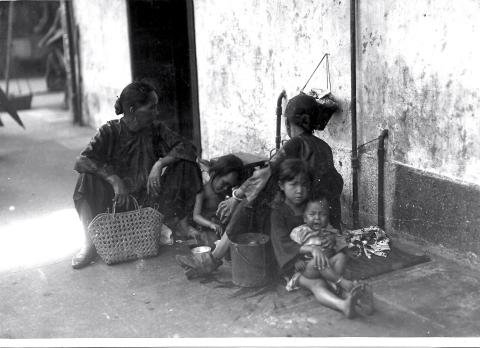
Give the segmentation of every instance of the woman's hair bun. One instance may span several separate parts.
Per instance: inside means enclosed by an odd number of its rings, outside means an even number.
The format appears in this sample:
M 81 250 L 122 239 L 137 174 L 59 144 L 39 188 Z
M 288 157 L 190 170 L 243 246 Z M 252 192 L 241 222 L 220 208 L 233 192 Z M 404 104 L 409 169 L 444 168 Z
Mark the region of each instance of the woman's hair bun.
M 319 107 L 314 97 L 301 93 L 289 100 L 286 107 L 284 115 L 291 122 L 301 127 L 310 132 L 314 130 L 314 126 L 317 122 L 320 112 Z
M 134 81 L 126 86 L 122 91 L 120 95 L 117 99 L 114 106 L 116 115 L 123 114 L 125 113 L 124 107 L 136 106 L 145 104 L 148 100 L 152 91 L 158 95 L 157 92 L 151 83 L 142 81 Z
M 116 115 L 119 115 L 124 113 L 123 107 L 121 102 L 120 98 L 117 98 L 117 99 L 114 106 Z
M 334 112 L 338 111 L 339 107 L 338 104 L 330 93 L 318 99 L 313 96 L 302 93 L 292 98 L 287 104 L 284 115 L 291 122 L 301 127 L 307 131 L 311 132 L 314 130 L 323 130 L 327 124 Z

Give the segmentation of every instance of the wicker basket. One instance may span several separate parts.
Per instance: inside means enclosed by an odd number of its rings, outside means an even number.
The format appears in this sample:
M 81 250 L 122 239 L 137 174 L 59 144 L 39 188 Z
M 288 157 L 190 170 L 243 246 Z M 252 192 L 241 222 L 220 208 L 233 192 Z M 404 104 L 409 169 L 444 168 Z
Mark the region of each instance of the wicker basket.
M 140 208 L 135 198 L 131 197 L 135 205 L 135 210 L 125 212 L 115 213 L 115 202 L 113 208 L 112 213 L 103 213 L 96 216 L 91 222 L 88 227 L 88 231 L 99 255 L 107 264 L 111 264 L 153 256 L 157 255 L 159 251 L 160 234 L 163 218 L 162 214 L 155 209 L 149 207 L 145 208 Z

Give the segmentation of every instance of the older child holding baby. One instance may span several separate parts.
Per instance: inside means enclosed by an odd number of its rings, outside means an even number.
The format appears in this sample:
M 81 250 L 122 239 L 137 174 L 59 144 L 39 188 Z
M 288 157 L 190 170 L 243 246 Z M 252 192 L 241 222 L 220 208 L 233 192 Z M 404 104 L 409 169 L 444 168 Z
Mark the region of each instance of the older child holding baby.
M 309 289 L 320 303 L 328 307 L 341 311 L 348 318 L 355 316 L 355 306 L 361 296 L 362 288 L 346 281 L 334 271 L 329 272 L 324 271 L 330 267 L 330 261 L 324 253 L 323 246 L 305 243 L 301 245 L 293 241 L 290 237 L 291 230 L 304 223 L 304 212 L 312 181 L 312 175 L 308 165 L 304 161 L 297 159 L 286 159 L 279 164 L 276 175 L 279 187 L 283 195 L 283 201 L 278 203 L 272 208 L 271 217 L 271 235 L 274 252 L 282 273 L 290 278 L 296 277 L 295 283 L 300 286 Z M 332 292 L 325 279 L 336 282 L 346 290 L 343 298 Z M 311 255 L 311 259 L 304 265 L 304 255 Z M 323 277 L 331 275 L 330 279 Z

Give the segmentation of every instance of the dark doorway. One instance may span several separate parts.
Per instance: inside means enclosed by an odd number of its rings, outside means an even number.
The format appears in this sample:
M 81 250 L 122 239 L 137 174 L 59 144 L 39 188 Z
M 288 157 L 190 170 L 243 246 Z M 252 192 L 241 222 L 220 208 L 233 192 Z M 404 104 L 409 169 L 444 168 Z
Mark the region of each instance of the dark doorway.
M 130 29 L 130 39 L 133 79 L 149 78 L 155 84 L 160 93 L 161 112 L 165 122 L 172 130 L 176 131 L 194 142 L 200 152 L 200 133 L 199 124 L 194 33 L 193 8 L 191 0 L 129 0 L 128 5 Z

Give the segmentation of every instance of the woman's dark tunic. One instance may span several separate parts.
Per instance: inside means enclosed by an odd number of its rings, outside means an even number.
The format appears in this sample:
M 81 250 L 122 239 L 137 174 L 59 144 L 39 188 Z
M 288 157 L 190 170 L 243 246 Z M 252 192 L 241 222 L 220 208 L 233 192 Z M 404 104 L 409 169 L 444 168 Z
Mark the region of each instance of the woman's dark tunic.
M 151 127 L 136 133 L 129 132 L 122 120 L 112 120 L 101 126 L 97 133 L 82 152 L 74 168 L 80 174 L 74 193 L 74 200 L 76 208 L 80 215 L 86 210 L 90 210 L 88 220 L 112 207 L 113 190 L 111 186 L 103 177 L 115 174 L 121 178 L 130 194 L 136 198 L 139 204 L 154 206 L 168 218 L 174 216 L 182 218 L 192 209 L 196 193 L 200 191 L 202 187 L 200 171 L 196 162 L 196 151 L 194 146 L 187 140 L 169 129 L 161 122 L 155 122 Z M 146 188 L 149 174 L 154 164 L 160 157 L 170 156 L 180 160 L 166 168 L 161 178 L 161 193 L 157 196 L 148 196 Z

